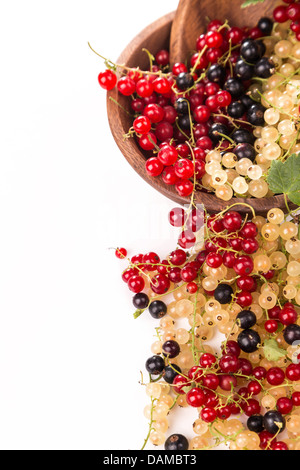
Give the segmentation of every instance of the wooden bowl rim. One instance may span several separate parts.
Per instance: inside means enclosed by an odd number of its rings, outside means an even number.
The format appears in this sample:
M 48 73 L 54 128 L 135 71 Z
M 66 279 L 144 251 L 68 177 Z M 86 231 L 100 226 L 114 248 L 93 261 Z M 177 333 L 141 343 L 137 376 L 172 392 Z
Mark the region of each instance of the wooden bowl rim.
M 151 177 L 146 171 L 145 165 L 146 157 L 138 146 L 134 138 L 124 139 L 123 135 L 127 133 L 129 129 L 124 129 L 121 118 L 121 113 L 125 112 L 114 103 L 110 98 L 117 100 L 119 95 L 116 87 L 107 93 L 107 111 L 110 128 L 115 141 L 125 158 L 140 176 L 150 185 L 169 199 L 183 206 L 190 204 L 190 197 L 182 197 L 176 191 L 175 187 L 164 183 L 161 176 L 155 177 Z M 250 198 L 234 197 L 228 201 L 222 201 L 213 194 L 197 191 L 194 197 L 194 203 L 197 205 L 203 205 L 208 213 L 214 213 L 222 211 L 230 206 L 235 205 L 234 209 L 243 213 L 252 214 L 251 206 L 257 215 L 261 214 L 265 214 L 271 209 L 276 207 L 282 209 L 285 213 L 287 210 L 283 194 L 265 198 Z M 132 40 L 125 48 L 116 62 L 124 65 L 128 64 L 135 50 L 146 46 L 148 38 L 162 28 L 172 24 L 176 12 L 171 12 L 152 23 L 145 28 L 136 36 Z M 290 208 L 296 208 L 297 206 L 290 204 Z

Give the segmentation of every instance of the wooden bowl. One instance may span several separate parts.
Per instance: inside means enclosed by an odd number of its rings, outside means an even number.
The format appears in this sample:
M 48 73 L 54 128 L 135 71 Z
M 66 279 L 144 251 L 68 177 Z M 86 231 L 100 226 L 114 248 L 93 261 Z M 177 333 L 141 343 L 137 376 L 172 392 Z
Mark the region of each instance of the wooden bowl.
M 117 88 L 115 88 L 107 94 L 107 109 L 109 122 L 112 134 L 119 148 L 124 156 L 130 164 L 143 179 L 154 188 L 168 198 L 181 205 L 187 205 L 191 202 L 189 197 L 183 197 L 178 194 L 174 186 L 167 185 L 163 182 L 161 177 L 152 177 L 148 175 L 145 168 L 146 154 L 139 147 L 134 138 L 124 139 L 124 136 L 132 125 L 132 117 L 127 114 L 124 110 L 112 101 L 111 98 L 117 101 L 122 106 L 130 111 L 128 98 L 118 93 Z M 152 54 L 156 54 L 160 49 L 168 49 L 172 22 L 175 15 L 175 11 L 161 18 L 147 27 L 129 43 L 117 61 L 118 64 L 124 64 L 130 67 L 135 67 L 139 66 L 141 70 L 147 70 L 149 63 L 148 57 L 146 53 L 141 50 L 146 47 Z M 196 204 L 203 204 L 209 213 L 216 213 L 233 204 L 245 203 L 250 205 L 258 215 L 265 215 L 271 208 L 278 207 L 286 212 L 286 208 L 283 195 L 279 195 L 272 197 L 259 199 L 253 198 L 233 198 L 227 202 L 219 199 L 213 194 L 197 191 L 194 200 Z M 239 205 L 234 208 L 242 213 L 251 213 L 251 209 L 243 205 Z M 262 12 L 264 3 L 262 3 L 260 9 L 257 5 L 258 16 Z M 241 10 L 241 16 L 247 16 L 246 10 Z

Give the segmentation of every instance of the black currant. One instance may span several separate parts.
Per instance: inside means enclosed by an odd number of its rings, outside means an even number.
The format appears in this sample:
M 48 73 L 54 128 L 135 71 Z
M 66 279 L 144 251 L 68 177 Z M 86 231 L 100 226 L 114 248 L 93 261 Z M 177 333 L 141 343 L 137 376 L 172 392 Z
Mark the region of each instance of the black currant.
M 210 66 L 206 74 L 209 81 L 221 84 L 223 84 L 226 77 L 226 72 L 224 67 L 217 63 Z
M 229 116 L 235 119 L 238 119 L 242 117 L 246 111 L 246 107 L 244 105 L 241 101 L 233 101 L 227 108 L 227 112 Z
M 291 324 L 287 326 L 286 327 L 283 332 L 284 339 L 286 342 L 287 343 L 291 345 L 295 342 L 298 341 L 300 341 L 300 326 L 296 324 Z
M 159 300 L 156 300 L 151 303 L 149 307 L 149 312 L 152 317 L 156 319 L 162 318 L 167 312 L 167 305 L 163 302 Z
M 258 27 L 265 36 L 269 36 L 271 34 L 273 27 L 273 21 L 268 17 L 262 17 L 258 22 Z
M 179 366 L 175 364 L 171 364 L 167 366 L 166 366 L 163 372 L 163 378 L 167 383 L 172 384 L 175 377 L 176 376 L 181 373 L 181 370 Z
M 181 434 L 171 434 L 167 439 L 164 444 L 165 450 L 174 451 L 181 451 L 188 450 L 189 446 L 189 443 L 186 437 Z
M 254 75 L 254 66 L 246 63 L 242 58 L 239 58 L 236 63 L 234 71 L 235 71 L 235 75 L 239 78 L 243 80 L 247 80 L 251 79 Z
M 275 66 L 274 62 L 267 57 L 262 57 L 255 65 L 254 69 L 254 73 L 257 77 L 264 78 L 269 78 L 274 72 L 275 74 Z
M 214 293 L 214 298 L 221 304 L 226 304 L 231 302 L 233 294 L 233 290 L 231 286 L 227 284 L 219 284 L 215 290 Z
M 239 98 L 244 92 L 244 87 L 242 83 L 239 79 L 235 78 L 230 78 L 225 82 L 224 87 L 224 89 L 230 93 L 233 98 Z
M 238 336 L 237 341 L 239 346 L 242 351 L 249 353 L 251 353 L 257 350 L 259 345 L 261 341 L 259 334 L 255 331 L 251 329 L 244 329 Z
M 244 158 L 247 158 L 251 160 L 253 162 L 256 156 L 256 153 L 254 148 L 251 144 L 247 143 L 240 143 L 234 148 L 233 153 L 237 156 L 238 160 L 240 160 Z
M 180 351 L 180 347 L 178 343 L 177 342 L 173 340 L 168 340 L 170 341 L 166 341 L 162 346 L 162 352 L 164 356 L 171 358 L 173 358 L 179 355 Z
M 264 113 L 266 109 L 266 108 L 259 103 L 254 103 L 248 108 L 247 113 L 247 119 L 249 123 L 254 125 L 257 126 L 263 126 L 264 124 Z
M 178 117 L 178 125 L 180 128 L 185 130 L 190 129 L 191 122 L 190 119 L 189 115 L 182 115 Z
M 184 115 L 189 113 L 189 104 L 187 99 L 183 98 L 178 98 L 180 99 L 177 99 L 174 105 L 175 109 L 177 110 L 178 114 L 180 114 Z
M 247 109 L 253 104 L 255 104 L 255 103 L 251 97 L 249 95 L 245 94 L 240 97 L 240 100 L 244 105 Z
M 271 410 L 266 413 L 265 414 L 263 418 L 263 424 L 265 429 L 272 434 L 276 434 L 282 432 L 285 428 L 286 421 L 285 420 L 281 413 L 276 410 Z
M 249 417 L 247 421 L 247 426 L 249 430 L 254 432 L 259 433 L 264 430 L 263 420 L 263 416 L 261 415 L 253 415 Z
M 209 129 L 208 134 L 209 138 L 214 142 L 218 142 L 218 141 L 222 140 L 223 136 L 219 134 L 227 135 L 228 136 L 229 135 L 229 131 L 226 125 L 225 125 L 221 123 L 213 123 Z
M 239 312 L 237 316 L 237 323 L 240 328 L 245 329 L 246 329 L 250 328 L 256 324 L 256 320 L 257 320 L 256 316 L 252 311 L 248 310 L 244 310 L 240 312 Z
M 249 38 L 242 42 L 240 53 L 243 59 L 247 62 L 254 63 L 261 58 L 261 52 L 262 52 L 261 48 L 257 43 L 255 40 Z
M 176 83 L 177 87 L 181 90 L 186 90 L 194 86 L 194 79 L 192 75 L 188 73 L 182 72 L 176 77 Z
M 148 307 L 149 303 L 149 297 L 144 293 L 143 292 L 135 294 L 132 300 L 134 307 L 140 310 L 146 309 Z
M 234 131 L 231 137 L 237 144 L 242 143 L 248 143 L 252 146 L 255 140 L 255 139 L 252 133 L 249 131 L 245 129 L 236 129 L 238 130 Z
M 261 51 L 261 57 L 264 56 L 264 55 L 266 51 L 266 47 L 263 41 L 264 40 L 258 40 L 256 41 Z
M 161 356 L 155 355 L 149 358 L 148 358 L 145 364 L 145 367 L 148 372 L 153 375 L 158 375 L 162 373 L 165 367 L 165 363 L 163 358 Z

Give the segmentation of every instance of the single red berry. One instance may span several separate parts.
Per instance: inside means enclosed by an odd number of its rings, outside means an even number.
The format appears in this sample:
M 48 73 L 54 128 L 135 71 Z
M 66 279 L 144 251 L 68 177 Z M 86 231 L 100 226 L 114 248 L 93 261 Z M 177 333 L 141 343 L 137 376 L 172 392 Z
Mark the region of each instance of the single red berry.
M 281 311 L 281 308 L 278 306 L 274 306 L 274 307 L 268 310 L 268 315 L 270 319 L 279 319 L 279 315 Z
M 168 166 L 172 165 L 177 161 L 178 155 L 176 148 L 169 144 L 164 144 L 160 150 L 157 155 L 157 157 L 161 162 L 164 165 Z
M 197 383 L 200 383 L 202 380 L 203 374 L 203 370 L 201 367 L 197 366 L 193 366 L 189 371 L 188 373 L 188 377 L 193 381 Z
M 211 113 L 211 112 L 208 106 L 203 105 L 199 105 L 194 111 L 193 114 L 194 118 L 197 123 L 204 123 L 208 121 L 210 117 Z
M 268 383 L 272 385 L 278 385 L 282 384 L 285 378 L 285 374 L 283 370 L 281 368 L 277 367 L 272 367 L 267 371 L 266 378 Z
M 295 323 L 297 320 L 297 313 L 294 309 L 293 307 L 288 307 L 284 306 L 282 310 L 280 312 L 278 316 L 278 318 L 283 325 L 289 325 Z
M 273 434 L 265 430 L 259 433 L 260 441 L 260 447 L 263 449 L 269 448 L 269 441 L 272 441 L 272 445 L 274 445 L 275 442 L 276 444 L 276 439 Z
M 165 275 L 161 274 L 156 274 L 151 280 L 151 281 L 150 285 L 153 292 L 160 295 L 164 294 L 169 291 L 170 285 L 170 281 Z
M 108 91 L 112 90 L 116 85 L 117 81 L 117 77 L 115 73 L 112 71 L 108 69 L 103 72 L 102 72 L 98 75 L 98 79 L 100 86 L 104 89 Z
M 239 232 L 239 236 L 240 236 L 243 238 L 254 238 L 257 236 L 258 232 L 257 226 L 252 222 L 246 222 L 246 223 Z
M 239 346 L 237 342 L 233 340 L 230 340 L 225 343 L 225 346 L 222 347 L 222 354 L 230 354 L 238 357 L 239 356 L 241 351 Z
M 153 84 L 146 78 L 141 78 L 136 84 L 136 91 L 139 96 L 143 98 L 151 96 L 154 90 Z
M 175 283 L 179 283 L 181 280 L 181 269 L 178 267 L 173 267 L 175 268 L 171 268 L 168 274 L 168 277 L 171 282 Z
M 146 162 L 146 169 L 147 173 L 151 176 L 157 176 L 161 174 L 164 168 L 164 167 L 160 160 L 156 157 L 150 157 Z
M 192 161 L 190 160 L 184 159 L 180 159 L 175 162 L 175 172 L 178 177 L 183 179 L 187 179 L 191 178 L 194 174 L 194 165 Z
M 127 283 L 130 278 L 135 275 L 138 275 L 139 272 L 138 269 L 134 268 L 127 268 L 122 274 L 122 280 Z
M 238 275 L 250 275 L 253 270 L 254 264 L 252 258 L 246 255 L 242 255 L 237 257 L 235 262 L 233 268 Z
M 133 122 L 133 127 L 136 133 L 141 134 L 148 134 L 151 128 L 151 123 L 148 117 L 144 116 L 138 116 Z
M 122 259 L 126 257 L 127 255 L 127 250 L 125 248 L 121 247 L 122 248 L 117 248 L 115 252 L 116 257 L 120 259 Z
M 217 409 L 217 417 L 222 420 L 226 420 L 227 419 L 231 416 L 232 412 L 230 406 L 228 405 L 224 405 Z
M 258 366 L 253 369 L 252 374 L 256 379 L 261 380 L 265 378 L 267 373 L 267 371 L 264 367 L 260 366 Z
M 135 293 L 139 293 L 140 292 L 144 289 L 145 285 L 144 279 L 139 275 L 134 275 L 130 277 L 128 281 L 128 286 L 131 291 Z
M 185 282 L 190 282 L 196 279 L 197 275 L 197 270 L 190 266 L 186 266 L 182 268 L 181 273 L 181 279 Z
M 170 92 L 171 90 L 171 84 L 166 78 L 162 77 L 157 77 L 153 82 L 154 91 L 157 93 L 162 94 L 166 94 Z
M 162 121 L 164 117 L 165 113 L 164 109 L 160 106 L 157 104 L 152 103 L 154 104 L 148 104 L 143 110 L 143 115 L 147 117 L 150 121 L 152 123 L 157 123 Z
M 286 11 L 288 16 L 289 20 L 295 21 L 300 19 L 300 4 L 298 3 L 293 3 L 288 6 Z
M 300 380 L 300 364 L 289 364 L 287 368 L 286 369 L 286 376 L 289 380 L 293 381 L 297 381 Z
M 158 51 L 156 55 L 155 56 L 155 60 L 158 65 L 165 66 L 169 64 L 169 53 L 167 50 L 163 49 L 163 50 Z
M 251 362 L 248 359 L 244 358 L 239 358 L 239 372 L 244 375 L 249 376 L 251 375 L 253 370 Z
M 170 185 L 174 185 L 177 183 L 178 179 L 177 174 L 176 176 L 175 170 L 173 166 L 168 166 L 166 167 L 165 167 L 162 173 L 162 179 L 164 183 Z
M 278 442 L 272 442 L 270 446 L 271 450 L 289 450 L 288 446 L 285 442 L 281 441 L 276 441 Z
M 236 27 L 231 27 L 231 28 L 227 30 L 226 37 L 226 38 L 229 42 L 231 40 L 232 45 L 235 45 L 240 44 L 243 38 L 244 34 L 242 30 L 240 28 Z
M 218 375 L 209 373 L 210 374 L 207 374 L 203 377 L 202 382 L 203 386 L 211 390 L 215 390 L 218 388 L 219 384 L 219 377 Z
M 228 391 L 232 389 L 232 387 L 236 387 L 237 383 L 237 380 L 235 376 L 226 374 L 221 374 L 223 375 L 219 375 L 219 379 L 220 383 L 219 384 L 221 389 L 224 390 Z
M 201 410 L 200 415 L 201 419 L 206 422 L 209 423 L 214 422 L 217 417 L 217 412 L 214 408 L 206 407 Z
M 257 240 L 255 239 L 249 238 L 247 238 L 242 241 L 242 247 L 243 251 L 247 254 L 251 254 L 255 253 L 258 249 L 259 248 L 259 244 Z
M 234 265 L 236 261 L 236 254 L 232 252 L 225 252 L 223 255 L 223 264 L 228 268 L 233 268 Z
M 273 16 L 274 20 L 278 23 L 283 23 L 287 21 L 289 19 L 287 11 L 287 7 L 281 5 L 277 7 L 276 7 L 273 12 Z
M 282 414 L 288 414 L 292 411 L 293 407 L 293 400 L 287 397 L 280 397 L 277 401 L 276 406 L 278 411 Z
M 149 151 L 154 149 L 157 142 L 157 140 L 155 134 L 152 132 L 147 133 L 149 134 L 145 134 L 140 137 L 138 142 L 139 142 L 140 147 L 145 150 Z
M 205 162 L 201 160 L 195 160 L 194 166 L 195 174 L 197 180 L 201 180 L 205 173 L 206 173 L 205 166 Z
M 222 256 L 218 253 L 211 252 L 213 253 L 208 253 L 206 260 L 206 262 L 208 266 L 213 268 L 217 268 L 221 266 L 223 262 L 223 260 Z
M 194 188 L 193 184 L 190 180 L 184 179 L 180 180 L 175 184 L 176 191 L 179 193 L 180 196 L 186 197 L 192 194 Z
M 239 277 L 236 282 L 238 288 L 244 291 L 253 292 L 256 290 L 257 284 L 257 283 L 255 279 L 256 278 L 246 275 Z
M 189 282 L 187 285 L 187 289 L 190 294 L 192 294 L 196 293 L 198 289 L 198 285 L 194 282 Z
M 216 357 L 213 354 L 209 353 L 203 353 L 200 357 L 199 364 L 204 368 L 211 368 L 217 361 Z
M 185 391 L 182 389 L 187 386 L 188 386 L 190 382 L 189 381 L 186 377 L 179 374 L 177 375 L 176 375 L 173 381 L 173 387 L 172 387 L 175 392 L 179 394 L 185 394 Z
M 178 243 L 180 247 L 186 249 L 186 248 L 190 248 L 195 245 L 196 239 L 196 238 L 193 232 L 185 230 L 180 235 L 178 239 Z
M 206 401 L 205 394 L 200 388 L 191 388 L 193 389 L 189 390 L 186 396 L 186 400 L 189 405 L 197 408 L 205 404 Z
M 259 394 L 261 392 L 262 388 L 259 382 L 252 380 L 254 381 L 250 381 L 247 387 L 249 392 L 249 394 L 254 395 L 254 396 Z
M 293 392 L 292 396 L 291 397 L 294 406 L 300 406 L 300 392 Z
M 251 293 L 246 291 L 242 291 L 242 292 L 237 293 L 236 298 L 236 303 L 238 303 L 242 308 L 248 307 L 252 304 L 253 300 Z
M 187 73 L 187 70 L 188 72 L 186 65 L 184 63 L 180 63 L 178 62 L 174 64 L 172 70 L 173 75 L 177 76 L 178 75 L 181 73 Z
M 242 222 L 242 218 L 240 214 L 238 212 L 234 211 L 228 211 L 224 216 L 223 220 L 223 224 L 226 230 L 230 231 L 228 232 L 233 232 L 238 231 L 241 227 Z
M 238 371 L 239 367 L 239 360 L 236 355 L 227 354 L 222 356 L 219 362 L 219 365 L 222 372 L 229 373 L 233 373 Z
M 145 104 L 143 99 L 141 98 L 136 98 L 131 101 L 131 109 L 136 113 L 142 113 L 145 107 Z
M 261 407 L 259 403 L 256 399 L 250 398 L 248 398 L 246 403 L 243 407 L 244 413 L 249 417 L 255 414 L 260 414 Z
M 165 120 L 158 123 L 155 130 L 155 134 L 158 140 L 162 142 L 172 138 L 173 136 L 173 127 L 171 123 Z
M 277 331 L 278 327 L 278 323 L 277 321 L 273 319 L 269 319 L 264 323 L 264 327 L 267 332 L 270 333 L 275 333 Z
M 119 78 L 117 85 L 118 91 L 125 96 L 129 96 L 135 92 L 136 90 L 136 84 L 133 80 L 126 76 Z

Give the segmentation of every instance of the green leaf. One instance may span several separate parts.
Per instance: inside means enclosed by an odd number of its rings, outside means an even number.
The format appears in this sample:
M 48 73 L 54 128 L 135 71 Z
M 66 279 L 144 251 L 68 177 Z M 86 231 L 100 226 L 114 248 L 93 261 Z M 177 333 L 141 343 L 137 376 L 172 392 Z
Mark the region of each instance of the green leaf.
M 286 350 L 279 348 L 278 344 L 276 340 L 271 338 L 272 339 L 265 340 L 264 343 L 263 348 L 265 357 L 270 361 L 277 361 L 281 358 L 286 356 L 287 354 Z
M 245 8 L 251 5 L 254 5 L 258 3 L 261 3 L 265 0 L 246 0 L 241 6 L 241 8 Z
M 293 154 L 284 162 L 277 160 L 273 160 L 270 168 L 268 173 L 267 180 L 270 189 L 273 193 L 278 194 L 286 194 L 291 201 L 296 204 L 300 206 L 300 153 L 296 154 Z

